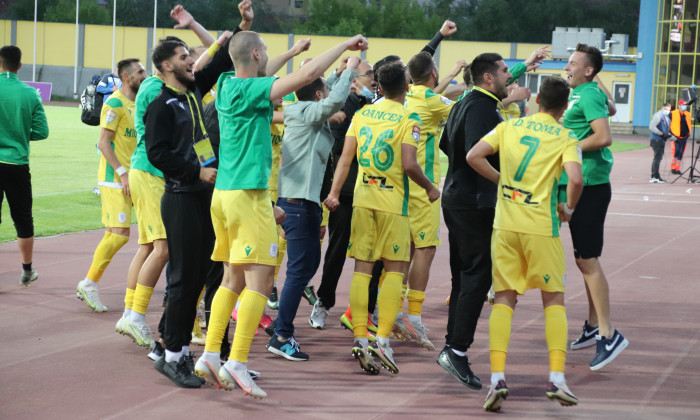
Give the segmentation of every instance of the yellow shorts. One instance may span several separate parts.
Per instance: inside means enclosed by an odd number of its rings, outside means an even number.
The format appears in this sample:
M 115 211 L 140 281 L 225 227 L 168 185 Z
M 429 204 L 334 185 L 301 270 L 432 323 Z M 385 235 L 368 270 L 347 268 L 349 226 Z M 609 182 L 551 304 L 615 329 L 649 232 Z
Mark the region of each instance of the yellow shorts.
M 129 176 L 130 188 L 138 225 L 139 237 L 138 244 L 147 244 L 159 239 L 166 239 L 167 235 L 162 221 L 161 210 L 161 200 L 164 190 L 164 179 L 151 174 L 147 172 L 135 169 L 130 169 Z
M 246 264 L 251 263 L 275 266 L 277 261 L 278 245 L 278 229 L 275 221 L 268 190 L 221 190 L 215 189 L 213 194 L 211 208 L 212 221 L 216 237 L 212 260 L 217 261 L 226 261 L 232 264 Z
M 441 208 L 439 199 L 431 203 L 422 188 L 421 191 L 424 194 L 418 195 L 411 194 L 409 200 L 409 216 L 411 232 L 411 238 L 416 248 L 423 248 L 433 246 L 441 245 L 440 232 L 440 218 Z
M 329 222 L 329 211 L 323 204 L 321 205 L 322 209 L 322 219 L 320 227 L 321 226 L 327 226 Z
M 408 216 L 404 216 L 387 212 L 359 207 L 353 207 L 350 239 L 346 256 L 360 260 L 371 262 L 383 259 L 394 261 L 410 261 L 410 227 Z
M 102 222 L 106 227 L 113 228 L 129 228 L 131 224 L 131 210 L 132 202 L 131 198 L 125 195 L 122 188 L 115 188 L 103 186 L 99 186 L 100 194 L 102 205 Z
M 272 203 L 276 203 L 278 199 L 278 190 L 274 190 L 270 189 L 269 192 L 270 199 Z
M 493 229 L 491 246 L 493 265 L 493 283 L 494 291 L 515 290 L 519 295 L 530 289 L 540 289 L 547 292 L 564 292 L 566 283 L 565 264 L 565 257 L 560 237 L 555 237 L 527 234 L 503 230 Z

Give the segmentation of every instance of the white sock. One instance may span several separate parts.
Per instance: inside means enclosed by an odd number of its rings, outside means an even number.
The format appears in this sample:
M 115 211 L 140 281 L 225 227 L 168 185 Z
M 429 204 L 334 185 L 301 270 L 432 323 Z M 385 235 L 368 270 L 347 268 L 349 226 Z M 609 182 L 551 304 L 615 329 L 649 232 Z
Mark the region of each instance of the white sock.
M 129 319 L 132 311 L 131 309 L 126 309 L 126 307 L 123 314 L 123 318 Z
M 237 300 L 235 306 L 235 310 L 238 311 L 240 303 L 240 300 Z
M 369 342 L 368 338 L 357 338 L 356 341 L 358 341 L 361 343 L 362 347 L 366 349 L 368 347 L 369 343 Z
M 389 338 L 377 337 L 376 338 L 380 346 L 385 347 L 389 346 L 390 342 Z
M 421 315 L 409 315 L 411 314 L 407 315 L 408 320 L 413 324 L 417 324 L 415 325 L 422 324 L 422 322 Z
M 549 377 L 549 381 L 554 383 L 565 384 L 565 379 L 564 372 L 556 372 L 550 371 Z
M 464 357 L 466 356 L 466 352 L 455 350 L 457 349 L 451 348 L 449 349 L 454 353 L 459 356 Z
M 98 285 L 98 283 L 86 277 L 82 282 L 82 284 L 83 288 L 90 289 L 97 289 Z
M 396 320 L 400 320 L 403 319 L 404 316 L 402 311 L 398 312 L 396 316 Z
M 491 385 L 496 386 L 500 380 L 505 380 L 504 372 L 493 372 L 491 375 Z
M 182 350 L 181 350 L 183 355 L 188 355 L 190 354 L 189 349 L 189 345 L 184 345 L 186 346 L 182 346 Z
M 220 363 L 220 353 L 216 352 L 203 351 L 202 358 L 206 361 L 211 363 L 214 362 Z
M 274 285 L 273 285 L 276 289 L 277 285 L 277 280 L 274 280 Z
M 134 322 L 138 322 L 145 323 L 145 314 L 141 314 L 137 312 L 132 310 L 130 315 L 129 317 L 129 321 Z
M 167 363 L 174 362 L 178 362 L 182 356 L 183 352 L 182 351 L 178 352 L 173 352 L 169 350 L 166 349 L 165 354 L 165 362 Z
M 227 366 L 229 370 L 233 370 L 238 371 L 247 370 L 247 363 L 244 363 L 230 359 L 224 364 Z

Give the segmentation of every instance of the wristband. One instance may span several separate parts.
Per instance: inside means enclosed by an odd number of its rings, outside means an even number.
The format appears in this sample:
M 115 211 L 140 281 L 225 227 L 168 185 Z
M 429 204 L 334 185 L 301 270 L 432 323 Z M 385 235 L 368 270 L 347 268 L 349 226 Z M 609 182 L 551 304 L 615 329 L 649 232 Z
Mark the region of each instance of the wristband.
M 127 170 L 122 166 L 120 166 L 115 170 L 119 176 L 123 175 L 123 174 L 127 173 Z
M 564 203 L 564 209 L 563 209 L 566 214 L 570 216 L 573 214 L 574 210 L 574 209 L 569 208 L 567 203 Z

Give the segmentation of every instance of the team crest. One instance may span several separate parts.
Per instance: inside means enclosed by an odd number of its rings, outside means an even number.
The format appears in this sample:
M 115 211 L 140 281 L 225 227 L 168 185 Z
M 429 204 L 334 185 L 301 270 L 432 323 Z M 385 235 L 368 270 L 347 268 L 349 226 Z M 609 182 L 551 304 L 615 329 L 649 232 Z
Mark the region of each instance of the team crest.
M 419 126 L 413 126 L 412 134 L 415 141 L 418 142 L 419 142 L 420 138 L 420 133 L 421 131 Z
M 106 123 L 108 124 L 114 121 L 117 115 L 114 111 L 110 109 L 110 110 L 107 111 L 105 115 Z
M 277 257 L 278 253 L 278 244 L 276 243 L 271 243 L 270 249 L 269 251 L 269 255 L 274 258 L 275 257 Z
M 118 213 L 118 222 L 122 224 L 126 222 L 126 213 Z

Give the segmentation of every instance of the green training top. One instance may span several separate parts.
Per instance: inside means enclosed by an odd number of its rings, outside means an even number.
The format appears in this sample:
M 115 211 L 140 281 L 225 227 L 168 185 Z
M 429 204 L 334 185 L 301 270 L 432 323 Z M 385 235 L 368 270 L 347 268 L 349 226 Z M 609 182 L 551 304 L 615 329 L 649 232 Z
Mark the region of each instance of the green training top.
M 220 127 L 219 165 L 215 188 L 221 190 L 267 189 L 272 165 L 271 125 L 273 114 L 273 105 L 270 99 L 271 86 L 277 77 L 243 78 L 235 78 L 235 72 L 226 72 L 220 75 L 217 85 L 216 107 L 218 112 Z
M 516 64 L 509 70 L 512 76 L 508 83 L 508 85 L 512 84 L 520 78 L 527 70 L 527 66 L 522 62 Z M 462 100 L 465 96 L 471 92 L 471 90 L 467 90 L 456 100 L 458 101 Z
M 604 91 L 598 87 L 597 82 L 588 82 L 576 87 L 570 94 L 568 108 L 565 114 L 563 123 L 564 127 L 573 131 L 580 142 L 594 133 L 589 123 L 600 118 L 608 118 L 608 100 Z M 613 157 L 608 147 L 582 153 L 582 167 L 584 186 L 605 184 L 610 182 L 610 174 L 613 164 Z M 568 178 L 564 172 L 559 185 L 567 184 Z
M 149 104 L 157 97 L 161 90 L 164 81 L 156 75 L 152 75 L 143 81 L 138 91 L 135 101 L 136 107 L 135 112 L 134 123 L 137 135 L 137 144 L 131 159 L 131 169 L 138 169 L 159 177 L 163 179 L 163 173 L 152 165 L 148 160 L 144 138 L 145 132 L 145 127 L 143 119 L 146 110 Z
M 48 138 L 49 130 L 41 99 L 36 89 L 19 80 L 16 74 L 11 72 L 2 72 L 0 76 L 0 163 L 23 165 L 29 164 L 29 141 L 40 140 Z

